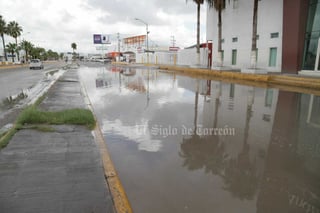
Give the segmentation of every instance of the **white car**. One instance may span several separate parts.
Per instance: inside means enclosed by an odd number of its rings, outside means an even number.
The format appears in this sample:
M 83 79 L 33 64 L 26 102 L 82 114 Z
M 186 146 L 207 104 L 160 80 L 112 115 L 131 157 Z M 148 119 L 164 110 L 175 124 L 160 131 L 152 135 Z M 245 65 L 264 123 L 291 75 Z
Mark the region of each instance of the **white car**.
M 43 69 L 44 67 L 42 61 L 39 59 L 33 59 L 30 61 L 29 68 L 32 69 Z

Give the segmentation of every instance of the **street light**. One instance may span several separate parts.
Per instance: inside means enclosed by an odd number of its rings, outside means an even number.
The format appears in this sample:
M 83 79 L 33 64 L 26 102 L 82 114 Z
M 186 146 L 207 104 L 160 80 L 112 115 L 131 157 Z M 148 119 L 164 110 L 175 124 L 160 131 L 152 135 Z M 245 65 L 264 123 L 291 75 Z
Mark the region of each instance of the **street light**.
M 146 25 L 146 33 L 147 47 L 147 51 L 146 49 L 147 53 L 147 64 L 149 64 L 149 48 L 148 39 L 148 35 L 150 32 L 148 30 L 148 23 L 147 23 L 144 21 L 138 18 L 135 18 L 135 20 L 139 21 Z

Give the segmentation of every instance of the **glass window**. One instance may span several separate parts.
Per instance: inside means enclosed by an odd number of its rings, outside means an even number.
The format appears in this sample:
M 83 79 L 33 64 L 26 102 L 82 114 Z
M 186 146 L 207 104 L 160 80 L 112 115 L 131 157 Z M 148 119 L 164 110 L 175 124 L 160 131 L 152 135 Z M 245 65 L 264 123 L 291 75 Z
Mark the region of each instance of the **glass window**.
M 269 63 L 269 67 L 274 67 L 276 66 L 277 56 L 277 48 L 270 48 Z
M 237 51 L 238 50 L 234 49 L 232 51 L 232 65 L 236 65 L 237 61 Z
M 316 3 L 314 4 L 310 4 L 308 18 L 307 28 L 307 32 L 315 31 L 319 31 L 320 29 L 320 3 Z
M 304 61 L 303 68 L 306 70 L 313 70 L 315 65 L 316 59 L 317 50 L 318 44 L 318 38 L 313 38 L 307 37 L 306 39 L 305 46 Z
M 306 28 L 305 43 L 304 48 L 303 65 L 303 69 L 306 70 L 314 70 L 315 66 L 318 43 L 318 40 L 320 36 L 320 1 L 318 0 L 310 0 L 309 5 L 308 15 L 308 19 Z
M 232 42 L 237 42 L 238 41 L 238 37 L 234 37 L 233 39 L 232 37 Z
M 278 38 L 279 37 L 279 33 L 277 32 L 275 33 L 271 33 L 270 36 L 272 38 Z

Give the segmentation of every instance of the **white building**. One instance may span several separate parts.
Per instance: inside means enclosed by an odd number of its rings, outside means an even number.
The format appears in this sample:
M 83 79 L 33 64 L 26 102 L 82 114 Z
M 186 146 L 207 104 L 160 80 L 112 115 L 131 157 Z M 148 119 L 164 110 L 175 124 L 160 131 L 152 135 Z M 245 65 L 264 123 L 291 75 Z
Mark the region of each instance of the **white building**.
M 229 5 L 226 0 L 226 7 L 222 13 L 222 35 L 223 65 L 234 68 L 250 68 L 250 60 L 252 36 L 252 30 L 253 10 L 254 0 L 249 0 L 242 1 L 240 0 L 232 0 Z M 282 45 L 282 20 L 283 2 L 278 0 L 268 0 L 266 1 L 259 1 L 258 18 L 258 27 L 257 32 L 258 38 L 257 42 L 258 54 L 257 67 L 271 71 L 281 71 Z M 217 61 L 218 47 L 218 12 L 213 8 L 208 7 L 207 14 L 207 39 L 213 41 L 213 66 L 217 66 L 218 61 Z
M 298 74 L 298 72 L 305 73 L 319 74 L 319 64 L 317 67 L 320 49 L 318 42 L 320 37 L 320 0 L 258 0 L 258 20 L 257 35 L 258 35 L 257 46 L 258 51 L 257 58 L 257 67 L 269 71 L 273 71 Z M 250 58 L 252 34 L 253 10 L 254 0 L 230 0 L 230 3 L 226 0 L 226 6 L 222 13 L 222 35 L 223 65 L 228 67 L 245 69 L 250 67 Z M 218 42 L 218 12 L 213 8 L 208 7 L 207 12 L 207 39 L 213 41 L 213 66 L 217 66 Z

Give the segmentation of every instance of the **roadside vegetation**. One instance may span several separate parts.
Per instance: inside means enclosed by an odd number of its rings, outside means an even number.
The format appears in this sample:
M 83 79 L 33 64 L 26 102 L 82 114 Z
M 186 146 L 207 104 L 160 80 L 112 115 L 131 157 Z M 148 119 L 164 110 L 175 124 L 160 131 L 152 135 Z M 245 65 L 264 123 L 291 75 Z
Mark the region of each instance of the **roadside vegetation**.
M 16 132 L 22 129 L 33 129 L 44 132 L 52 132 L 56 130 L 49 125 L 60 125 L 65 124 L 78 125 L 82 125 L 86 126 L 90 130 L 94 129 L 95 125 L 95 119 L 93 114 L 90 110 L 86 109 L 80 109 L 78 108 L 59 111 L 43 111 L 38 108 L 39 104 L 43 101 L 46 96 L 45 94 L 37 100 L 34 104 L 27 107 L 20 113 L 13 127 L 9 130 L 1 135 L 0 136 L 0 149 L 6 147 L 9 142 Z
M 21 37 L 23 34 L 23 29 L 16 21 L 10 21 L 8 24 L 6 21 L 3 17 L 4 16 L 0 15 L 0 36 L 2 40 L 2 44 L 4 51 L 4 57 L 5 61 L 8 61 L 7 51 L 10 55 L 12 62 L 15 62 L 15 54 L 16 52 L 18 62 L 23 61 L 28 61 L 30 57 L 31 58 L 37 58 L 43 60 L 58 60 L 58 59 L 63 57 L 63 54 L 58 55 L 60 54 L 49 49 L 50 50 L 45 50 L 44 48 L 36 46 L 30 42 L 26 40 L 23 39 L 19 44 L 18 41 L 18 37 Z M 13 43 L 9 43 L 6 45 L 5 39 L 4 35 L 7 35 L 13 38 L 14 38 L 15 42 Z M 26 51 L 25 52 L 25 57 L 21 58 L 19 52 L 22 50 Z M 31 33 L 26 31 L 25 35 L 26 34 Z
M 26 108 L 19 116 L 17 120 L 17 125 L 24 126 L 22 125 L 39 124 L 54 125 L 67 124 L 80 125 L 84 125 L 90 129 L 93 129 L 95 125 L 95 120 L 91 111 L 87 109 L 71 109 L 60 111 L 53 112 L 47 111 L 42 111 L 33 106 Z

